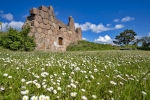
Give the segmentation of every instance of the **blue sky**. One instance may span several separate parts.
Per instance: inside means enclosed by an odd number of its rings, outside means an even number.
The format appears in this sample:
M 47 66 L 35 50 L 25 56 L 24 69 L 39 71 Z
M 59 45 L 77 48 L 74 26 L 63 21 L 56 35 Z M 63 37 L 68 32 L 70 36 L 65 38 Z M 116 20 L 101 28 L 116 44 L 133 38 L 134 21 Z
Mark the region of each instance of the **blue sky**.
M 66 24 L 68 23 L 68 17 L 71 16 L 74 18 L 76 28 L 77 27 L 81 27 L 83 31 L 82 34 L 83 39 L 94 42 L 107 43 L 111 43 L 115 36 L 121 34 L 119 33 L 123 31 L 126 29 L 132 29 L 136 32 L 138 36 L 148 36 L 150 33 L 150 0 L 1 0 L 0 3 L 0 20 L 3 24 L 3 30 L 6 30 L 6 27 L 9 26 L 19 29 L 23 24 L 24 23 L 26 18 L 29 14 L 29 9 L 35 7 L 37 8 L 42 5 L 47 6 L 52 5 L 54 9 L 56 17 L 60 20 Z

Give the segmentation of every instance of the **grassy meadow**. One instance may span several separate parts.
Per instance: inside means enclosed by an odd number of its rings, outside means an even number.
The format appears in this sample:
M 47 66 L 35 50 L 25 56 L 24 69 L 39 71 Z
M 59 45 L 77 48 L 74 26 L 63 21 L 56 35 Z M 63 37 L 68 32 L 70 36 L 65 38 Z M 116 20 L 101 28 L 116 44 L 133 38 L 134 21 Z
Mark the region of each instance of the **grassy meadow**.
M 150 100 L 150 73 L 149 75 L 150 68 L 150 51 L 137 51 L 139 50 L 126 51 L 114 50 L 77 52 L 54 53 L 42 52 L 15 52 L 7 50 L 0 48 L 0 100 Z

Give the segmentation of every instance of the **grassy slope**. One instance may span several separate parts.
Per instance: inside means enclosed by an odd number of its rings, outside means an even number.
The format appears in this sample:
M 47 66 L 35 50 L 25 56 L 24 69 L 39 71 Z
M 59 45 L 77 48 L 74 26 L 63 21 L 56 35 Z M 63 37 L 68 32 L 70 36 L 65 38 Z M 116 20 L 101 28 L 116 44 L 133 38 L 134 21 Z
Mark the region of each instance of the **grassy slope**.
M 105 50 L 115 50 L 119 49 L 119 47 L 113 46 L 109 44 L 100 44 L 92 42 L 81 40 L 83 41 L 79 41 L 76 43 L 71 43 L 70 46 L 67 47 L 67 51 L 90 51 Z

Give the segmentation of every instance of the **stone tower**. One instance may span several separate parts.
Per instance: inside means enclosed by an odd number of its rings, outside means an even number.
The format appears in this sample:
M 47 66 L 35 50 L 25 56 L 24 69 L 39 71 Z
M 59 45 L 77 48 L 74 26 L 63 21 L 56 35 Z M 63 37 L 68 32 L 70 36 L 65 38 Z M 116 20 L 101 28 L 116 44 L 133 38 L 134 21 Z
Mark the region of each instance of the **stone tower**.
M 30 17 L 29 15 L 26 19 L 25 25 L 24 23 L 23 27 L 27 25 L 31 26 L 31 33 L 30 31 L 29 36 L 34 36 L 35 38 L 36 45 L 37 45 L 35 49 L 38 50 L 51 51 L 53 52 L 66 51 L 67 46 L 72 42 L 77 42 L 78 40 L 82 40 L 82 33 L 81 28 L 79 28 L 75 29 L 74 23 L 74 19 L 70 15 L 68 25 L 66 25 L 62 22 L 55 18 L 54 11 L 52 6 L 47 7 L 43 6 L 38 7 L 40 8 L 34 8 L 30 9 Z

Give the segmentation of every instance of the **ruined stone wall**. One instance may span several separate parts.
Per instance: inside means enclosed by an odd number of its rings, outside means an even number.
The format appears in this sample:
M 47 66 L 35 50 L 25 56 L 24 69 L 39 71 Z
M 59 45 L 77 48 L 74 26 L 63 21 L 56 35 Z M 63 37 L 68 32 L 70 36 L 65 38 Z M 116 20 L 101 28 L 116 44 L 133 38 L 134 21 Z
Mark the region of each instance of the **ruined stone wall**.
M 30 31 L 29 36 L 33 36 L 35 37 L 35 41 L 37 45 L 36 48 L 36 50 L 42 50 L 55 52 L 60 51 L 66 51 L 66 47 L 72 42 L 75 42 L 82 39 L 82 33 L 81 28 L 77 28 L 75 31 L 74 20 L 70 15 L 68 25 L 66 25 L 62 22 L 55 18 L 54 11 L 52 6 L 47 7 L 43 6 L 38 7 L 40 8 L 32 8 L 30 11 L 30 16 L 28 16 L 24 25 L 24 26 L 28 25 L 31 26 L 31 33 Z

